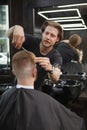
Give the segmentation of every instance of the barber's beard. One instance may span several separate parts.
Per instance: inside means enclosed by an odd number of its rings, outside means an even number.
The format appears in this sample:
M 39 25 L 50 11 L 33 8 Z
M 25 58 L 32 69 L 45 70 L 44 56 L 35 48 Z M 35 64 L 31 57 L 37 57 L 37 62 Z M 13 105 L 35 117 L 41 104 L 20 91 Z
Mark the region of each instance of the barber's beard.
M 54 45 L 49 42 L 44 41 L 43 40 L 42 45 L 44 48 L 49 48 L 54 47 L 52 46 Z

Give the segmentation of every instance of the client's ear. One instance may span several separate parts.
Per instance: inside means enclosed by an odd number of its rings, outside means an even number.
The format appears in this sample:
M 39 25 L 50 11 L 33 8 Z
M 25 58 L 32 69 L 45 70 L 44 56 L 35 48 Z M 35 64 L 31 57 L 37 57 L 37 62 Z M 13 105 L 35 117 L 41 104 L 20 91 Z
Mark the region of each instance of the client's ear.
M 37 68 L 35 67 L 32 72 L 34 78 L 36 79 L 37 77 Z

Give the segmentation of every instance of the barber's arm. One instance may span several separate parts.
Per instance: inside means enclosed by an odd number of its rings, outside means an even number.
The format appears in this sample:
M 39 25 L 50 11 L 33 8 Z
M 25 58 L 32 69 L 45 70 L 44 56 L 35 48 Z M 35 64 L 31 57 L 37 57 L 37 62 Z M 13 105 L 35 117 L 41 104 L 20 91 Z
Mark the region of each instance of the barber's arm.
M 50 78 L 54 83 L 58 81 L 61 73 L 60 68 L 59 69 L 58 65 L 54 66 L 50 63 L 50 61 L 48 57 L 36 57 L 36 62 L 40 64 L 39 65 L 47 71 Z
M 15 48 L 20 49 L 21 48 L 23 43 L 25 40 L 24 30 L 22 26 L 18 25 L 16 25 L 10 28 L 9 29 L 6 33 L 6 36 L 12 40 L 12 43 Z

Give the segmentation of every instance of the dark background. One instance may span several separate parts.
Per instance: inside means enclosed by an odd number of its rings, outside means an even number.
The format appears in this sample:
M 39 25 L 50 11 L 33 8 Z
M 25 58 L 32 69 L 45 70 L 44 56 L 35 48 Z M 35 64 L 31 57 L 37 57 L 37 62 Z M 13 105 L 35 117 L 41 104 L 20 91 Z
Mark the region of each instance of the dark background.
M 45 7 L 50 7 L 54 8 L 54 6 L 64 5 L 64 4 L 68 5 L 69 4 L 73 4 L 86 3 L 87 1 L 87 0 L 55 0 L 0 0 L 0 4 L 8 4 L 9 8 L 9 22 L 10 27 L 14 25 L 18 25 L 18 24 L 23 26 L 25 31 L 25 33 L 29 33 L 35 35 L 40 36 L 40 32 L 36 30 L 38 29 L 36 28 L 40 29 L 40 27 L 42 24 L 44 20 L 39 16 L 37 14 L 37 10 L 42 8 Z M 71 30 L 67 31 L 64 31 L 64 39 L 70 38 L 69 37 L 70 35 L 75 33 L 79 34 L 82 38 L 82 44 L 78 47 L 83 50 L 83 55 L 84 55 L 83 59 L 83 63 L 85 67 L 86 73 L 87 71 L 87 30 L 81 30 L 75 31 L 77 30 L 72 31 Z M 87 98 L 86 97 L 86 106 L 83 107 L 83 104 L 82 106 L 78 106 L 78 103 L 75 105 L 73 109 L 75 108 L 75 111 L 79 112 L 84 118 L 87 125 L 87 102 Z M 87 27 L 87 6 L 81 6 L 83 7 L 78 7 Z M 0 75 L 0 84 L 2 83 L 9 82 L 13 82 L 11 80 L 12 75 L 8 75 L 10 74 L 6 75 Z M 11 60 L 13 55 L 16 51 L 17 51 L 10 43 L 10 52 Z M 84 101 L 81 103 L 84 104 Z

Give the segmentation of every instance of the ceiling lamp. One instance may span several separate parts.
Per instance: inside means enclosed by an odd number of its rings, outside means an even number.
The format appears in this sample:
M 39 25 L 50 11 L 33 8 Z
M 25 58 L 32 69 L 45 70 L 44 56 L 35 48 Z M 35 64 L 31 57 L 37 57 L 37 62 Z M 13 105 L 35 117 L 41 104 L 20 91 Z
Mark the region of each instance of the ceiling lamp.
M 46 19 L 46 20 L 50 20 L 63 19 L 76 18 L 80 18 L 81 17 L 80 13 L 78 9 L 64 9 L 62 10 L 54 10 L 42 11 L 38 11 L 38 15 L 39 15 Z
M 69 7 L 82 6 L 86 6 L 87 4 L 87 3 L 80 3 L 78 4 L 72 4 L 66 5 L 56 6 L 59 8 L 64 8 Z
M 38 11 L 38 15 L 39 15 L 45 19 L 48 20 L 52 20 L 56 22 L 59 22 L 61 25 L 64 31 L 65 30 L 83 30 L 87 29 L 87 28 L 84 21 L 81 17 L 81 15 L 79 11 L 79 9 L 75 8 L 71 9 L 63 9 L 59 10 L 59 9 L 54 10 L 50 10 Z

